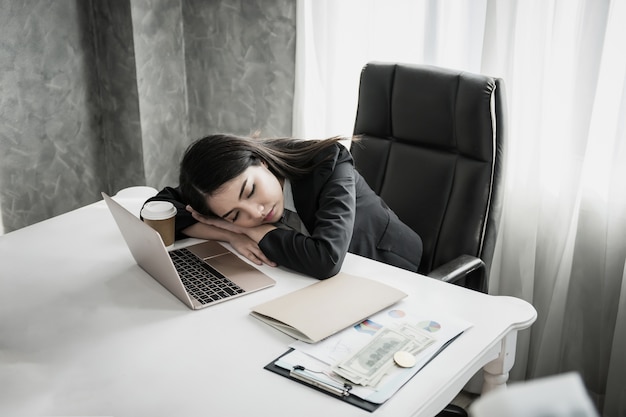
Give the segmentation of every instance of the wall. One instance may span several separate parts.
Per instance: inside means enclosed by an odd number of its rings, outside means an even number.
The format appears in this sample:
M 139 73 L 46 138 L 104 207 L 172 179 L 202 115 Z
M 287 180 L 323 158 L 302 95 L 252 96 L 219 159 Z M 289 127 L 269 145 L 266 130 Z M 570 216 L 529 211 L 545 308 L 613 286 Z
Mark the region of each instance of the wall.
M 295 62 L 295 2 L 291 0 L 266 0 L 255 2 L 240 0 L 93 0 L 30 0 L 18 2 L 0 0 L 0 25 L 3 29 L 0 52 L 0 205 L 5 233 L 98 200 L 100 191 L 113 193 L 129 185 L 149 185 L 157 188 L 177 184 L 178 162 L 185 148 L 196 138 L 216 131 L 243 134 L 258 132 L 265 136 L 290 136 Z
M 0 46 L 0 151 L 1 158 L 0 179 L 0 201 L 5 229 L 9 231 L 66 211 L 82 203 L 94 200 L 95 191 L 103 187 L 102 179 L 97 168 L 101 152 L 98 86 L 92 35 L 82 23 L 90 20 L 88 3 L 53 2 L 30 0 L 19 2 L 3 0 L 0 12 L 0 27 L 4 28 Z

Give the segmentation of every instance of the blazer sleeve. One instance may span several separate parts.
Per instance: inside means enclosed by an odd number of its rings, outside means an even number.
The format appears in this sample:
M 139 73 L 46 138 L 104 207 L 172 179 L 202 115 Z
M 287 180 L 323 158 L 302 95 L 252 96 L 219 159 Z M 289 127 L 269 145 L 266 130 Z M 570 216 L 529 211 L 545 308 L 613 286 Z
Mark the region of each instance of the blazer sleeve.
M 270 232 L 259 242 L 259 246 L 266 256 L 280 265 L 319 279 L 326 279 L 338 273 L 348 250 L 353 232 L 356 210 L 355 174 L 353 163 L 348 151 L 344 151 L 337 148 L 334 157 L 321 164 L 309 177 L 292 183 L 295 204 L 299 215 L 309 231 L 310 236 L 291 230 L 277 229 Z
M 151 201 L 167 201 L 172 203 L 177 210 L 177 213 L 175 221 L 175 233 L 176 231 L 175 239 L 177 240 L 189 237 L 182 233 L 183 230 L 197 222 L 186 209 L 187 204 L 183 198 L 179 188 L 165 187 L 165 188 L 145 202 L 144 205 Z

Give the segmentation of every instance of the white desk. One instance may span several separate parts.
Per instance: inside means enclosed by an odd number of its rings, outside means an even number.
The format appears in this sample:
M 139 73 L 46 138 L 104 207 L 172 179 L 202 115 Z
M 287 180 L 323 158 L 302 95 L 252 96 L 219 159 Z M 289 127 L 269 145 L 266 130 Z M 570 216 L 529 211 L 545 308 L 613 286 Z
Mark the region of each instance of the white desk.
M 85 416 L 313 416 L 369 416 L 367 412 L 263 369 L 268 362 L 285 352 L 292 339 L 248 315 L 251 307 L 316 281 L 278 268 L 261 268 L 278 282 L 274 287 L 198 311 L 189 310 L 136 265 L 103 201 L 0 237 L 0 416 L 80 415 Z M 420 276 L 357 256 L 348 255 L 343 271 L 384 281 L 409 293 L 408 299 L 429 309 L 455 314 L 474 323 L 474 327 L 461 336 L 373 414 L 379 416 L 432 416 L 449 403 L 481 366 L 487 370 L 487 389 L 505 382 L 514 360 L 516 332 L 533 324 L 537 314 L 531 305 L 515 298 L 489 296 Z M 118 198 L 123 205 L 137 212 L 144 198 Z

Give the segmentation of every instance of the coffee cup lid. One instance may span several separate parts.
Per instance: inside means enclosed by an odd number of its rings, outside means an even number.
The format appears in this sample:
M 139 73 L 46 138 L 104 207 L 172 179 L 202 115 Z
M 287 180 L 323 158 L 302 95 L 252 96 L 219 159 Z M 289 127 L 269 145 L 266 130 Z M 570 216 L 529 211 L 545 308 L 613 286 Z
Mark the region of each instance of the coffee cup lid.
M 169 202 L 161 201 L 153 201 L 145 204 L 141 211 L 141 215 L 144 219 L 153 220 L 164 220 L 176 215 L 177 211 L 173 204 Z

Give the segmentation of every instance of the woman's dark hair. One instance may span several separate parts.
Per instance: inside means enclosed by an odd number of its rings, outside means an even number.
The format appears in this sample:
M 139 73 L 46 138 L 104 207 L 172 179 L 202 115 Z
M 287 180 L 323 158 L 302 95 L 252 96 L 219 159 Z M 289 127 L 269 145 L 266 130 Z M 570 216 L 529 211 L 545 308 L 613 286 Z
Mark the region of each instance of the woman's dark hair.
M 324 159 L 316 158 L 319 152 L 333 145 L 343 138 L 338 137 L 322 140 L 305 140 L 288 138 L 256 139 L 224 134 L 217 134 L 202 138 L 191 144 L 186 151 L 183 157 L 180 168 L 180 186 L 183 197 L 196 211 L 206 215 L 211 214 L 206 202 L 206 198 L 218 190 L 222 185 L 243 173 L 248 167 L 258 165 L 265 161 L 270 171 L 279 178 L 296 179 L 312 171 Z

